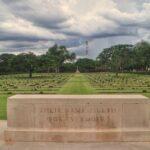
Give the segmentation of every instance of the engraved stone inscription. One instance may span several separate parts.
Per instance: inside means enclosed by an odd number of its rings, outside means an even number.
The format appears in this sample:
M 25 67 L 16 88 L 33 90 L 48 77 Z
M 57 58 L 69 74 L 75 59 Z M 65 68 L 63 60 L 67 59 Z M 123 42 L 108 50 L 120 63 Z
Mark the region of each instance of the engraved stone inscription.
M 7 119 L 8 127 L 4 133 L 5 141 L 10 143 L 21 142 L 77 142 L 141 142 L 150 142 L 150 103 L 149 99 L 141 95 L 124 95 L 119 95 L 19 95 L 13 96 L 8 99 L 7 112 L 8 116 Z
M 41 128 L 61 129 L 90 129 L 117 128 L 121 126 L 121 108 L 120 104 L 101 104 L 97 103 L 93 104 L 94 103 L 88 104 L 84 103 L 79 105 L 77 104 L 69 104 L 69 103 L 64 105 L 56 104 L 37 104 L 36 107 L 36 127 Z

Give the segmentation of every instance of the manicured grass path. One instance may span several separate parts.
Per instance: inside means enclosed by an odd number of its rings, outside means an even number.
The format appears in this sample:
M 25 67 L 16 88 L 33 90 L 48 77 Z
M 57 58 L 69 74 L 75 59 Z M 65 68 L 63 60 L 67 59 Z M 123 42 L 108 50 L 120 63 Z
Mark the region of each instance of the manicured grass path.
M 81 94 L 79 95 L 88 94 L 93 94 L 95 93 L 95 89 L 91 86 L 86 76 L 82 74 L 78 73 L 77 73 L 69 80 L 68 81 L 61 89 L 60 88 L 59 94 Z

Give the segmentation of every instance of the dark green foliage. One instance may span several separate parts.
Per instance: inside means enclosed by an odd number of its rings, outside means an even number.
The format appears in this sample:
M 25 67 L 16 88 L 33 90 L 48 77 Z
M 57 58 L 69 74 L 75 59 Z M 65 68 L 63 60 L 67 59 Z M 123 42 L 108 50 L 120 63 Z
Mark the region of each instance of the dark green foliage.
M 12 66 L 12 61 L 15 57 L 15 55 L 11 54 L 4 54 L 0 55 L 0 74 L 6 74 L 12 72 L 13 70 L 11 64 Z
M 139 43 L 135 45 L 134 50 L 133 48 L 133 52 L 134 56 L 133 57 L 135 61 L 134 64 L 134 68 L 142 70 L 148 71 L 148 69 L 150 66 L 150 43 L 142 41 L 142 42 Z
M 65 46 L 61 46 L 55 45 L 53 47 L 49 48 L 48 53 L 47 51 L 46 56 L 48 63 L 48 69 L 56 70 L 54 71 L 56 72 L 60 72 L 60 67 L 62 67 L 66 60 L 67 61 L 73 61 L 75 58 L 76 57 L 74 53 L 72 53 L 70 54 L 67 50 Z
M 49 48 L 47 53 L 40 56 L 37 56 L 30 52 L 28 53 L 22 53 L 18 55 L 6 54 L 4 54 L 0 55 L 0 74 L 20 73 L 24 73 L 28 72 L 29 73 L 29 77 L 32 78 L 32 73 L 35 72 L 59 72 L 61 67 L 62 72 L 64 72 L 62 69 L 64 65 L 67 62 L 65 61 L 73 62 L 76 56 L 74 53 L 69 53 L 66 48 L 65 46 L 60 46 L 54 45 L 53 47 Z
M 61 72 L 75 72 L 77 68 L 75 64 L 76 63 L 66 63 L 62 65 L 60 69 Z
M 95 72 L 95 61 L 91 59 L 85 58 L 81 59 L 80 59 L 76 62 L 76 66 L 78 66 L 80 72 Z
M 148 71 L 150 67 L 150 43 L 142 41 L 142 42 L 136 44 L 135 46 L 131 45 L 119 45 L 113 46 L 109 48 L 105 49 L 101 52 L 97 58 L 97 65 L 98 70 L 107 71 L 123 72 L 124 71 Z
M 96 60 L 94 60 L 86 58 L 79 59 L 75 62 L 76 57 L 75 53 L 69 53 L 69 52 L 65 46 L 61 46 L 55 45 L 52 47 L 48 49 L 47 53 L 39 56 L 37 56 L 32 53 L 22 53 L 18 55 L 6 54 L 4 54 L 0 55 L 0 74 L 20 73 L 24 73 L 28 72 L 30 78 L 32 77 L 32 73 L 35 72 L 47 72 L 45 73 L 54 72 L 75 72 L 78 66 L 80 72 L 90 72 L 109 71 L 116 72 L 116 76 L 120 72 L 148 72 L 150 69 L 150 43 L 143 41 L 134 45 L 130 45 L 126 44 L 122 45 L 116 45 L 109 48 L 104 49 L 98 56 Z

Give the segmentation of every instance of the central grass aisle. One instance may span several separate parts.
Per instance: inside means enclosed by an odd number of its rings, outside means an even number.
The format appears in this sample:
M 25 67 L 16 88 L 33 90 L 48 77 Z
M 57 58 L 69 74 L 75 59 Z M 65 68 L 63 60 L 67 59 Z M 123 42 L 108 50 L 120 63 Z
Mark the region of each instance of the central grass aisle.
M 85 76 L 86 75 L 78 73 L 76 74 L 69 80 L 68 81 L 64 86 L 60 89 L 59 94 L 83 94 L 81 95 L 88 94 L 93 94 L 95 93 L 95 89 L 91 86 L 88 80 Z

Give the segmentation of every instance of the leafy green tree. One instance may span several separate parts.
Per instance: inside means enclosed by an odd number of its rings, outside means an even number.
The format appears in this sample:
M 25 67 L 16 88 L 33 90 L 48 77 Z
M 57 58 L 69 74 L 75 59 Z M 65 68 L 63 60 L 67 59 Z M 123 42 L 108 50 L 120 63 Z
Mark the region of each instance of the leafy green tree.
M 46 54 L 47 59 L 49 63 L 49 67 L 50 66 L 55 69 L 55 72 L 59 72 L 60 71 L 60 67 L 62 67 L 62 66 L 65 62 L 66 61 L 71 61 L 75 59 L 75 54 L 73 53 L 70 54 L 67 50 L 65 46 L 61 46 L 55 45 L 53 47 L 49 48 L 48 52 Z
M 76 63 L 76 66 L 78 66 L 80 72 L 95 72 L 95 61 L 91 59 L 85 58 L 81 59 L 78 59 Z
M 113 51 L 111 59 L 111 63 L 112 71 L 113 69 L 116 73 L 117 76 L 119 72 L 120 71 L 124 71 L 126 67 L 128 64 L 130 57 L 130 51 L 132 51 L 132 45 L 116 45 L 118 46 L 111 47 Z
M 104 49 L 98 56 L 96 60 L 88 59 L 89 58 L 80 59 L 75 62 L 76 58 L 76 57 L 75 53 L 70 53 L 65 46 L 61 46 L 55 45 L 53 47 L 49 48 L 46 54 L 43 54 L 39 56 L 37 56 L 32 53 L 22 53 L 18 55 L 8 54 L 1 54 L 0 57 L 0 74 L 17 73 L 22 73 L 29 72 L 29 76 L 31 79 L 33 71 L 38 72 L 50 72 L 54 71 L 57 72 L 61 71 L 62 72 L 74 72 L 75 68 L 78 66 L 80 71 L 83 72 L 105 71 L 115 71 L 117 76 L 120 71 L 134 71 L 132 70 L 141 71 L 148 71 L 150 68 L 150 43 L 145 41 L 143 41 L 134 45 L 134 46 L 126 44 L 122 45 L 116 45 L 109 48 Z
M 99 70 L 106 71 L 108 71 L 111 67 L 111 58 L 112 60 L 111 56 L 112 58 L 113 49 L 111 48 L 107 48 L 105 49 L 100 53 L 96 59 L 97 61 L 97 65 L 99 65 Z
M 73 62 L 74 62 L 74 61 L 76 58 L 76 54 L 75 53 L 71 53 L 69 57 L 70 61 Z
M 0 56 L 0 72 L 1 74 L 6 73 L 4 74 L 8 73 L 11 73 L 12 72 L 11 63 L 12 59 L 16 56 L 12 54 L 3 54 L 1 55 Z
M 98 60 L 100 67 L 101 65 L 101 70 L 108 71 L 115 71 L 117 76 L 118 74 L 119 73 L 117 72 L 122 71 L 128 68 L 128 66 L 132 52 L 132 47 L 134 46 L 130 45 L 116 45 L 114 46 L 113 46 L 109 48 L 105 49 L 101 52 L 97 58 L 97 62 Z
M 53 60 L 51 56 L 44 54 L 38 57 L 38 67 L 39 69 L 38 70 L 42 72 L 48 72 L 48 73 L 54 70 L 53 67 L 54 67 L 53 62 Z
M 29 77 L 32 78 L 32 74 L 33 70 L 36 65 L 36 59 L 37 61 L 36 57 L 37 56 L 32 53 L 22 53 L 20 54 L 15 56 L 13 59 L 11 64 L 14 71 L 15 72 L 23 73 L 24 72 L 29 72 Z
M 76 70 L 76 64 L 74 63 L 64 63 L 61 68 L 60 67 L 61 72 L 75 72 Z
M 138 43 L 134 46 L 134 65 L 135 65 L 134 67 L 138 70 L 144 71 L 148 71 L 148 68 L 150 68 L 150 43 L 143 41 Z
M 35 67 L 36 67 L 37 59 L 35 54 L 34 56 L 34 54 L 30 52 L 30 54 L 29 52 L 26 56 L 26 61 L 29 72 L 29 77 L 32 78 L 32 74 Z

